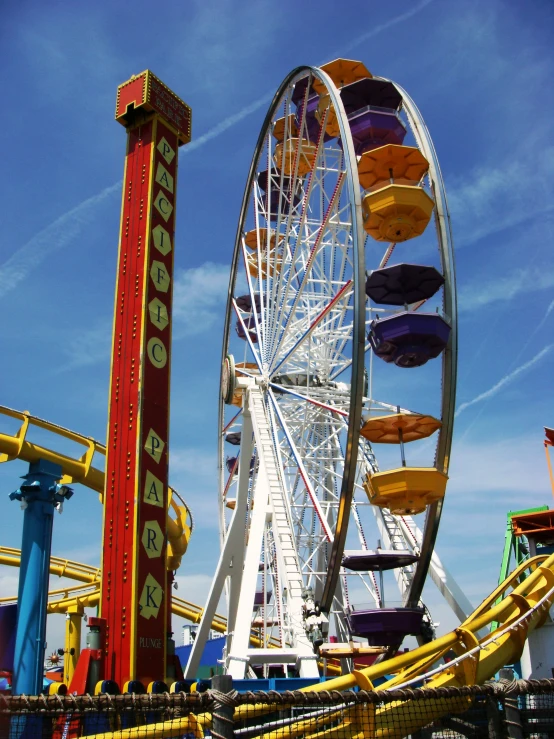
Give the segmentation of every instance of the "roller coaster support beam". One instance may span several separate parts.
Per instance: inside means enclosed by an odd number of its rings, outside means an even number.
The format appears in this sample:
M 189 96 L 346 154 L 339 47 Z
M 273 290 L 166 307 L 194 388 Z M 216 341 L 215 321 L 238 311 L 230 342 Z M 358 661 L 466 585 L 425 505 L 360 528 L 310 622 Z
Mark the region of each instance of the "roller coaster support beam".
M 145 684 L 166 678 L 167 633 L 171 631 L 171 585 L 166 568 L 169 408 L 173 265 L 178 147 L 190 141 L 191 109 L 148 70 L 118 86 L 115 119 L 127 129 L 127 136 L 113 330 L 104 501 L 101 602 L 100 615 L 106 621 L 104 678 L 123 686 L 129 680 L 140 680 Z
M 81 647 L 82 620 L 84 612 L 84 608 L 77 600 L 74 605 L 67 608 L 66 615 L 64 656 L 64 683 L 69 686 L 73 677 L 77 664 L 80 655 Z
M 10 500 L 20 500 L 24 516 L 18 596 L 18 614 L 14 657 L 13 694 L 37 695 L 42 691 L 45 647 L 49 571 L 54 509 L 61 510 L 64 501 L 71 497 L 72 491 L 68 486 L 56 484 L 62 477 L 62 466 L 43 460 L 39 460 L 30 464 L 29 471 L 23 478 L 24 482 L 16 492 L 10 494 Z

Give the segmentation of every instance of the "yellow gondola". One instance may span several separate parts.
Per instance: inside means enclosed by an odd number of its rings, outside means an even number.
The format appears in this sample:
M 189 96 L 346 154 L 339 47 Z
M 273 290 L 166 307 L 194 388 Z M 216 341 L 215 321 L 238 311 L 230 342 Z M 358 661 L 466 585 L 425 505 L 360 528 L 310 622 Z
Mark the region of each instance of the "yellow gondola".
M 429 168 L 429 163 L 417 147 L 404 146 L 393 144 L 389 144 L 367 151 L 361 156 L 358 162 L 358 171 L 360 184 L 366 190 L 372 188 L 380 183 L 394 183 L 398 184 L 419 183 Z
M 317 146 L 306 139 L 300 139 L 300 144 L 298 138 L 289 138 L 285 143 L 281 142 L 275 146 L 274 161 L 275 165 L 279 170 L 284 163 L 283 169 L 285 175 L 290 176 L 294 175 L 295 162 L 298 158 L 297 174 L 302 177 L 306 175 L 312 168 L 314 164 L 317 150 Z M 283 147 L 284 149 L 284 162 L 283 161 Z
M 372 75 L 364 64 L 359 61 L 340 58 L 323 65 L 320 69 L 330 76 L 334 84 L 339 88 L 357 81 L 364 78 L 371 78 Z M 316 92 L 321 93 L 325 91 L 325 86 L 318 80 L 314 78 L 313 87 Z
M 366 193 L 363 198 L 362 212 L 365 231 L 376 240 L 396 243 L 405 241 L 422 234 L 429 223 L 435 203 L 431 198 L 421 187 L 395 184 L 390 184 L 373 192 Z
M 285 137 L 285 130 L 287 127 L 289 136 L 297 136 L 298 128 L 295 119 L 295 115 L 291 113 L 288 116 L 277 119 L 273 126 L 272 134 L 277 141 L 282 142 Z
M 443 498 L 445 493 L 446 485 L 448 479 L 447 475 L 435 468 L 402 467 L 397 469 L 370 474 L 366 477 L 363 486 L 371 503 L 380 507 L 389 509 L 393 514 L 402 515 L 415 515 L 425 510 L 426 506 Z
M 441 427 L 441 421 L 429 415 L 397 413 L 384 416 L 377 416 L 366 420 L 360 431 L 361 435 L 372 443 L 380 443 L 397 444 L 410 442 L 425 438 L 431 435 Z

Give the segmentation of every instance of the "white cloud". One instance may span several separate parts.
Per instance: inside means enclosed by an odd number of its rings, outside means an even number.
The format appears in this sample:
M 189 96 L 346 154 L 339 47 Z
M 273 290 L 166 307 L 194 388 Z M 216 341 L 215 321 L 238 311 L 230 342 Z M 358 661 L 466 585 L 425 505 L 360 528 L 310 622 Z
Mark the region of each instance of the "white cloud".
M 229 277 L 229 266 L 207 262 L 200 266 L 178 271 L 175 279 L 173 301 L 173 316 L 174 324 L 173 339 L 177 340 L 189 336 L 197 335 L 212 327 L 218 320 L 222 321 L 226 303 Z M 110 318 L 98 323 L 88 330 L 82 330 L 68 336 L 62 346 L 62 352 L 66 359 L 61 360 L 57 372 L 64 372 L 108 360 L 111 352 L 112 322 Z
M 100 362 L 109 360 L 111 348 L 112 330 L 112 321 L 107 319 L 87 330 L 77 332 L 72 335 L 66 334 L 66 338 L 62 346 L 62 352 L 67 357 L 65 361 L 61 360 L 57 372 L 64 372 Z
M 522 152 L 514 152 L 504 166 L 480 166 L 464 177 L 451 179 L 448 191 L 449 205 L 456 229 L 456 245 L 461 246 L 473 243 L 489 235 L 509 228 L 554 210 L 550 190 L 550 184 L 554 175 L 554 146 L 544 146 Z
M 229 266 L 210 262 L 206 262 L 201 266 L 179 271 L 175 277 L 173 299 L 174 339 L 201 333 L 212 327 L 217 320 L 223 320 L 223 313 L 226 303 L 229 280 Z
M 13 596 L 17 599 L 19 576 L 17 569 L 12 572 L 0 574 L 0 597 L 8 597 Z
M 554 286 L 554 271 L 548 269 L 532 268 L 520 268 L 507 275 L 498 277 L 487 282 L 471 282 L 467 284 L 460 290 L 459 301 L 459 307 L 461 311 L 468 311 L 480 309 L 484 306 L 495 302 L 508 301 L 520 295 L 529 295 L 541 290 L 550 288 Z
M 217 454 L 208 452 L 202 448 L 191 448 L 171 450 L 169 463 L 170 475 L 170 482 L 184 499 L 191 510 L 196 526 L 203 528 L 218 529 L 218 500 L 219 490 L 218 485 Z
M 481 500 L 482 505 L 478 509 L 479 516 L 484 516 L 494 508 L 493 503 L 494 498 L 487 495 L 491 493 L 502 494 L 501 513 L 503 517 L 516 496 L 522 508 L 532 504 L 538 500 L 544 502 L 544 498 L 549 494 L 548 475 L 544 455 L 540 428 L 535 436 L 511 436 L 487 443 L 481 440 L 469 441 L 454 441 L 449 481 L 447 491 L 447 501 L 461 506 Z
M 175 577 L 178 587 L 175 593 L 176 596 L 199 605 L 203 607 L 206 601 L 213 578 L 212 574 L 180 574 Z M 221 610 L 217 610 L 220 614 L 224 615 L 225 608 L 224 599 L 220 606 Z

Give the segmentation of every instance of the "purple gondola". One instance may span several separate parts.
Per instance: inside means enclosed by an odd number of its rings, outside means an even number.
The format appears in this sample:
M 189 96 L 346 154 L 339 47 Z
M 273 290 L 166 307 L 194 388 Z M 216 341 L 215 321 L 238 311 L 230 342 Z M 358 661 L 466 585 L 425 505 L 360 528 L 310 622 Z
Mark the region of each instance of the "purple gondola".
M 240 339 L 246 340 L 246 334 L 245 327 L 248 331 L 248 335 L 253 343 L 258 343 L 258 336 L 256 330 L 256 320 L 254 315 L 251 315 L 247 318 L 243 318 L 244 326 L 239 319 L 237 319 L 236 328 L 236 332 Z M 258 315 L 258 323 L 260 322 L 260 318 Z
M 292 178 L 285 176 L 282 179 L 282 191 L 279 190 L 281 182 L 281 176 L 280 172 L 276 170 L 272 170 L 270 183 L 271 187 L 269 201 L 269 208 L 268 219 L 273 222 L 277 220 L 280 207 L 281 215 L 286 215 L 290 212 L 291 199 L 294 207 L 300 202 L 300 193 L 295 193 L 291 196 L 290 190 Z M 258 183 L 260 187 L 266 194 L 264 198 L 264 208 L 268 209 L 267 195 L 268 185 L 268 170 L 264 170 L 258 174 Z
M 238 471 L 238 465 L 236 465 L 237 461 L 237 456 L 233 456 L 231 457 L 227 457 L 226 459 L 226 463 L 227 471 L 231 474 L 234 470 L 235 475 Z
M 376 355 L 388 363 L 394 362 L 397 366 L 408 368 L 422 366 L 430 359 L 435 358 L 443 351 L 447 344 L 451 329 L 449 325 L 440 315 L 433 313 L 422 313 L 410 311 L 405 311 L 386 318 L 372 321 L 368 338 Z
M 316 113 L 319 103 L 320 97 L 317 93 L 309 97 L 306 104 L 305 129 L 302 129 L 302 136 L 305 137 L 307 132 L 307 137 L 311 143 L 317 143 L 320 135 L 321 125 L 317 118 Z M 302 98 L 298 107 L 295 120 L 297 127 L 300 129 L 302 118 L 302 112 L 304 103 Z M 325 143 L 334 137 L 325 132 L 323 139 Z
M 319 99 L 318 95 L 310 85 L 307 102 L 306 125 L 309 140 L 317 139 L 320 127 L 315 115 Z M 301 122 L 306 90 L 308 83 L 309 77 L 305 77 L 298 82 L 296 84 L 291 97 L 293 103 L 297 108 L 295 122 L 298 128 Z M 305 132 L 302 129 L 301 136 L 303 137 Z
M 396 111 L 400 110 L 402 103 L 402 97 L 392 82 L 371 78 L 364 78 L 343 87 L 340 91 L 340 93 L 347 117 L 367 106 L 379 109 L 383 109 Z
M 406 128 L 398 114 L 402 104 L 402 98 L 400 94 L 392 83 L 372 78 L 365 78 L 344 87 L 340 91 L 342 100 L 348 119 L 353 139 L 355 151 L 358 156 L 371 149 L 388 144 L 402 144 L 406 134 Z
M 231 432 L 227 434 L 226 434 L 225 438 L 226 442 L 236 446 L 239 446 L 241 442 L 241 432 Z
M 235 298 L 236 303 L 238 308 L 246 312 L 250 313 L 252 310 L 252 299 L 249 293 Z M 259 293 L 255 293 L 254 298 L 254 304 L 256 308 L 256 312 L 260 314 L 261 308 L 261 302 Z
M 421 631 L 422 621 L 424 613 L 423 609 L 417 608 L 395 608 L 367 609 L 355 607 L 351 607 L 346 616 L 351 633 L 357 636 L 367 639 L 369 646 L 393 646 L 401 642 L 406 635 L 418 635 Z
M 255 592 L 254 603 L 254 607 L 260 607 L 264 605 L 264 590 L 260 590 Z M 265 596 L 266 594 L 266 601 L 265 599 L 266 604 L 270 602 L 272 595 L 272 591 L 266 591 Z
M 350 570 L 363 572 L 370 571 L 383 571 L 408 566 L 418 561 L 419 556 L 407 550 L 386 550 L 378 549 L 376 550 L 345 551 L 342 560 L 342 566 Z
M 307 86 L 310 78 L 307 76 L 297 82 L 292 92 L 291 99 L 293 104 L 297 106 L 301 104 L 304 99 Z M 314 91 L 311 85 L 310 86 L 309 96 L 313 95 Z
M 226 457 L 226 466 L 229 473 L 232 473 L 233 469 L 234 469 L 236 475 L 238 473 L 239 465 L 235 466 L 238 456 Z M 250 476 L 254 470 L 254 468 L 256 457 L 252 456 L 250 463 Z
M 401 263 L 372 271 L 366 282 L 365 292 L 376 304 L 393 305 L 399 305 L 411 304 L 432 298 L 444 283 L 444 278 L 433 266 L 429 266 Z
M 388 144 L 402 144 L 406 134 L 406 127 L 395 111 L 376 110 L 367 107 L 348 117 L 350 127 L 356 155 L 360 156 L 367 151 Z

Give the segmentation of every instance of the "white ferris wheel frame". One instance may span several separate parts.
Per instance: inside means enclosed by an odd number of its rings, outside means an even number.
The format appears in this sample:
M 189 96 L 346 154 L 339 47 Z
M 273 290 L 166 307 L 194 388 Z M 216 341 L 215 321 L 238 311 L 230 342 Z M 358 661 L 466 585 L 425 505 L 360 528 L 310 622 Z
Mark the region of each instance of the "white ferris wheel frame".
M 360 473 L 359 456 L 364 470 L 379 470 L 370 446 L 365 442 L 359 455 L 359 432 L 364 391 L 364 360 L 367 352 L 364 241 L 361 200 L 353 142 L 339 91 L 326 73 L 315 67 L 298 67 L 287 76 L 275 96 L 262 127 L 250 169 L 241 210 L 231 271 L 223 344 L 223 360 L 228 352 L 231 322 L 236 317 L 257 367 L 237 372 L 243 392 L 241 459 L 248 460 L 257 449 L 256 470 L 239 463 L 236 481 L 232 472 L 225 481 L 224 432 L 237 418 L 225 426 L 225 404 L 220 402 L 219 510 L 222 554 L 186 674 L 193 674 L 219 598 L 228 579 L 229 631 L 227 641 L 227 668 L 240 677 L 253 652 L 249 645 L 252 607 L 259 570 L 274 583 L 274 605 L 261 607 L 265 634 L 269 622 L 279 621 L 280 643 L 265 644 L 255 650 L 257 662 L 297 662 L 303 675 L 317 674 L 315 664 L 299 623 L 300 592 L 292 604 L 290 579 L 272 528 L 277 530 L 275 500 L 282 498 L 287 527 L 294 535 L 295 572 L 302 574 L 304 586 L 312 586 L 327 611 L 342 611 L 349 603 L 339 576 L 349 519 L 353 518 L 362 548 L 367 548 L 354 493 Z M 324 84 L 338 119 L 343 153 L 324 147 L 322 133 L 317 144 L 316 162 L 325 161 L 323 168 L 314 164 L 299 205 L 279 214 L 276 230 L 269 219 L 271 181 L 281 194 L 288 186 L 282 170 L 267 177 L 267 194 L 256 180 L 263 151 L 267 145 L 267 169 L 272 170 L 271 124 L 290 86 L 308 74 Z M 434 465 L 447 474 L 451 447 L 456 379 L 456 296 L 452 238 L 444 185 L 433 144 L 420 112 L 405 91 L 397 85 L 417 145 L 429 162 L 429 184 L 435 200 L 435 221 L 444 280 L 443 311 L 453 330 L 442 360 L 441 426 Z M 464 616 L 472 607 L 433 551 L 442 509 L 441 501 L 428 507 L 423 533 L 411 517 L 396 516 L 371 505 L 385 547 L 411 550 L 419 555 L 418 565 L 397 569 L 396 578 L 405 605 L 418 605 L 428 571 L 458 616 Z M 245 224 L 253 196 L 256 233 L 267 229 L 266 245 L 286 220 L 284 244 L 291 267 L 282 281 L 276 250 L 264 249 L 258 234 L 255 253 L 257 273 L 273 279 L 257 280 L 257 291 L 248 269 L 245 274 L 252 305 L 258 293 L 260 304 L 248 323 L 236 300 L 239 261 L 251 259 L 244 240 Z M 294 369 L 294 361 L 313 346 L 316 332 L 332 332 L 336 355 L 323 385 L 293 389 L 274 382 L 280 368 Z M 318 274 L 318 258 L 325 248 L 338 259 L 343 245 L 343 266 L 347 264 L 349 246 L 351 277 L 319 296 L 313 285 L 325 281 L 324 269 Z M 310 227 L 305 205 L 335 163 L 337 184 L 319 215 L 320 228 Z M 226 518 L 225 507 L 230 486 L 237 488 L 235 508 L 229 523 Z M 380 602 L 376 581 L 359 577 L 376 603 Z M 281 495 L 270 492 L 267 468 L 273 469 Z M 297 373 L 312 368 L 318 359 L 298 361 Z M 262 452 L 264 432 L 273 440 L 271 453 Z M 297 160 L 289 191 L 291 202 L 297 181 Z M 296 312 L 302 299 L 307 306 L 304 317 Z M 249 333 L 253 327 L 260 342 L 256 348 Z M 340 382 L 344 370 L 350 370 L 350 383 Z M 339 206 L 343 188 L 349 193 L 345 205 Z M 337 233 L 348 233 L 349 243 L 342 244 Z M 286 470 L 296 468 L 294 482 L 287 478 Z M 297 257 L 296 248 L 303 240 L 304 254 Z M 307 300 L 303 290 L 309 282 L 312 292 Z M 337 629 L 345 630 L 344 619 L 337 618 Z M 396 407 L 381 403 L 382 408 L 395 412 Z M 325 130 L 329 107 L 320 125 Z M 342 158 L 342 171 L 332 157 Z M 318 425 L 327 427 L 324 434 L 316 432 Z M 263 562 L 255 552 L 261 545 Z M 297 288 L 292 287 L 293 265 Z M 273 564 L 267 561 L 273 551 Z

